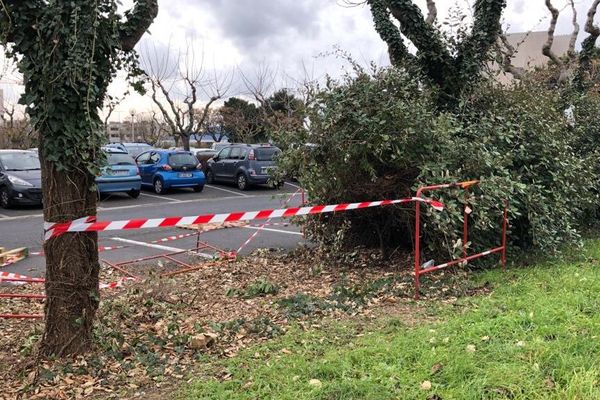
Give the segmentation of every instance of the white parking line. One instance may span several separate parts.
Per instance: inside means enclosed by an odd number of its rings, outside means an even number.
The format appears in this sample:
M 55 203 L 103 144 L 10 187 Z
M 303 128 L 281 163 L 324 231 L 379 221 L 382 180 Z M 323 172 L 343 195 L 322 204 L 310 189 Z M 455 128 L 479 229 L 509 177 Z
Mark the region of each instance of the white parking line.
M 114 240 L 120 242 L 146 247 L 173 252 L 186 251 L 183 249 L 173 247 L 165 246 L 143 242 L 122 238 L 116 237 L 112 237 L 111 240 Z
M 243 193 L 237 192 L 230 190 L 207 184 L 206 187 L 208 187 L 212 189 L 220 190 L 228 193 L 235 194 L 242 197 L 250 197 L 250 196 Z
M 0 218 L 9 218 L 10 216 L 3 214 L 0 213 Z
M 279 233 L 283 233 L 287 234 L 303 236 L 304 235 L 300 232 L 290 231 L 275 229 L 269 228 L 265 228 L 250 226 L 242 226 L 242 228 L 249 229 L 257 230 L 274 232 Z
M 143 196 L 160 199 L 163 200 L 167 200 L 173 202 L 181 202 L 181 200 L 169 197 L 154 195 L 149 194 L 145 193 L 140 193 L 141 196 Z
M 285 184 L 297 189 L 302 189 L 301 187 L 291 183 L 287 182 L 285 182 Z
M 151 248 L 173 252 L 182 252 L 187 250 L 183 249 L 173 247 L 165 246 L 154 244 L 126 239 L 117 237 L 113 237 L 110 239 L 120 242 Z M 204 253 L 194 251 L 190 249 L 190 253 L 201 257 L 210 259 L 214 259 L 214 256 Z

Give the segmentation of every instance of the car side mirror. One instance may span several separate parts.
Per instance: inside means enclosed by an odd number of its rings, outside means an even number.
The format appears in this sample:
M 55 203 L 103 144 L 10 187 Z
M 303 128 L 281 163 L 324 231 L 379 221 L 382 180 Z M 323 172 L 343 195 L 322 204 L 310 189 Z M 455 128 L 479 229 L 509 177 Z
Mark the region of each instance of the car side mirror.
M 211 159 L 214 159 L 212 160 L 216 162 L 220 159 L 219 158 L 218 156 L 215 156 Z

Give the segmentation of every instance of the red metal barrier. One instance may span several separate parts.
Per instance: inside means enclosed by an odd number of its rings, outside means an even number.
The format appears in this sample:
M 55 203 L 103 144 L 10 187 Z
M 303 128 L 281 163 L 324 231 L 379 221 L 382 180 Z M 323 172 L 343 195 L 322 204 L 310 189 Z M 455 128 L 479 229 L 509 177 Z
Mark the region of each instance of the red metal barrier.
M 421 187 L 417 190 L 416 197 L 421 197 L 423 192 L 452 188 L 462 188 L 465 192 L 465 202 L 463 214 L 463 257 L 459 259 L 453 260 L 442 264 L 430 266 L 422 268 L 420 257 L 421 253 L 420 243 L 421 213 L 420 202 L 416 202 L 415 237 L 414 271 L 415 279 L 415 298 L 419 300 L 420 292 L 420 276 L 429 273 L 459 264 L 466 264 L 476 259 L 493 254 L 500 253 L 500 261 L 504 270 L 506 266 L 506 254 L 507 242 L 506 238 L 508 226 L 508 200 L 504 201 L 504 210 L 502 218 L 502 229 L 501 246 L 486 251 L 471 255 L 468 255 L 467 242 L 468 244 L 468 221 L 471 210 L 468 204 L 468 192 L 469 188 L 480 183 L 476 180 L 447 184 L 427 186 Z

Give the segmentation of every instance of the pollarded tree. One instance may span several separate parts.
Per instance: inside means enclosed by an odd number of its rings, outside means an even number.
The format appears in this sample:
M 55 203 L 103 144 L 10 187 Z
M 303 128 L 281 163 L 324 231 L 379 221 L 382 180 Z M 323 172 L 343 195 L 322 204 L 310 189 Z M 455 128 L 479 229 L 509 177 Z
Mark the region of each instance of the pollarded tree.
M 190 139 L 192 135 L 199 134 L 209 116 L 212 105 L 226 95 L 231 86 L 233 75 L 229 73 L 208 73 L 203 64 L 203 57 L 197 58 L 195 51 L 195 43 L 190 41 L 185 50 L 173 54 L 170 44 L 162 54 L 155 46 L 143 48 L 142 57 L 142 63 L 149 82 L 152 100 L 159 109 L 173 136 L 180 139 L 185 150 L 190 150 Z M 203 98 L 207 99 L 203 105 Z
M 99 111 L 106 96 L 107 86 L 119 68 L 129 66 L 130 74 L 136 74 L 134 47 L 151 24 L 158 12 L 158 0 L 136 0 L 133 8 L 121 16 L 117 11 L 118 0 L 82 0 L 74 1 L 52 0 L 0 0 L 0 43 L 5 44 L 23 76 L 25 91 L 20 100 L 39 134 L 39 151 L 41 160 L 44 203 L 44 220 L 50 222 L 63 222 L 96 215 L 96 196 L 94 184 L 103 136 Z M 45 329 L 41 344 L 41 354 L 58 356 L 81 353 L 89 349 L 92 342 L 92 325 L 99 303 L 99 266 L 97 248 L 97 233 L 70 233 L 47 240 L 43 246 L 46 257 L 46 278 Z
M 428 16 L 424 16 L 420 8 L 411 0 L 365 0 L 371 9 L 376 31 L 387 44 L 392 65 L 405 68 L 415 68 L 431 84 L 440 89 L 440 105 L 445 108 L 455 105 L 463 92 L 479 75 L 483 66 L 488 59 L 488 52 L 496 42 L 501 32 L 500 20 L 506 4 L 506 0 L 476 0 L 474 6 L 472 31 L 450 47 L 443 34 L 435 25 L 437 10 L 434 0 L 427 0 Z M 407 38 L 416 48 L 416 54 L 411 53 L 406 43 Z

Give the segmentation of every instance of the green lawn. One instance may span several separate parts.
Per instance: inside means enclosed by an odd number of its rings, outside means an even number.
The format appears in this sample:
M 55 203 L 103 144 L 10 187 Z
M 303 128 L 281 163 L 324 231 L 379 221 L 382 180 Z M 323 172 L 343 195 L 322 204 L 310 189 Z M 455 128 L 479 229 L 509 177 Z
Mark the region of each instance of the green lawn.
M 295 329 L 263 346 L 250 349 L 229 360 L 207 365 L 206 377 L 200 377 L 181 393 L 181 397 L 187 399 L 517 399 L 600 399 L 600 262 L 600 241 L 590 241 L 575 261 L 555 261 L 532 267 L 515 268 L 505 273 L 495 270 L 473 276 L 474 283 L 490 282 L 494 288 L 492 292 L 481 296 L 461 299 L 456 304 L 434 303 L 426 305 L 426 312 L 438 321 L 409 327 L 398 317 L 391 316 L 365 326 L 355 322 L 327 324 L 320 328 L 305 332 Z M 209 377 L 220 370 L 232 375 L 229 380 L 221 381 Z

